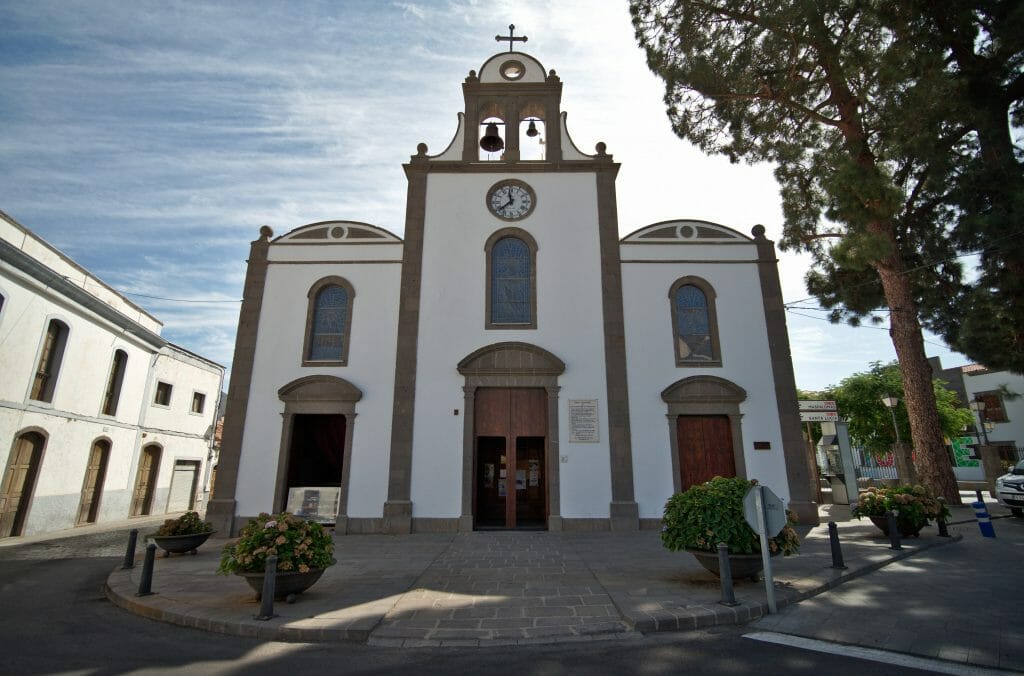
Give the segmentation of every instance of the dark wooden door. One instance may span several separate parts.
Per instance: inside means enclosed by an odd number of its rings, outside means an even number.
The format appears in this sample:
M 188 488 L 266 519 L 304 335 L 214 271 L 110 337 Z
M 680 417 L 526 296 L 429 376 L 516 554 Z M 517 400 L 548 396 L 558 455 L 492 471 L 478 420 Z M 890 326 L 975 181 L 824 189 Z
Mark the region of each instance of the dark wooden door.
M 158 475 L 161 451 L 158 446 L 153 445 L 144 447 L 140 460 L 133 497 L 130 514 L 134 516 L 146 515 L 150 514 Z
M 547 508 L 546 472 L 544 467 L 547 423 L 547 392 L 540 388 L 482 388 L 477 390 L 475 401 L 476 483 L 474 514 L 476 527 L 516 528 L 521 527 L 542 527 L 546 524 Z
M 94 523 L 97 518 L 111 445 L 109 441 L 103 440 L 97 440 L 91 450 L 84 481 L 78 514 L 76 524 Z
M 30 432 L 18 438 L 11 453 L 0 487 L 0 537 L 17 536 L 22 534 L 42 456 L 45 439 L 41 434 Z
M 729 418 L 725 416 L 679 416 L 677 422 L 677 437 L 682 491 L 693 485 L 702 483 L 716 476 L 731 477 L 736 476 L 734 453 Z

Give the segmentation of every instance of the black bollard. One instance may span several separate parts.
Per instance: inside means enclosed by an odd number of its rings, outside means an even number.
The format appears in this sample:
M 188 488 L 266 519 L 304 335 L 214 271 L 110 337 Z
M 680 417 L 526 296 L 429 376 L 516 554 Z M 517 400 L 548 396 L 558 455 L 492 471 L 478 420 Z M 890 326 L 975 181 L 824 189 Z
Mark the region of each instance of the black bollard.
M 138 529 L 132 529 L 129 533 L 128 543 L 122 567 L 122 569 L 129 569 L 134 567 L 134 561 L 138 535 Z
M 887 513 L 887 522 L 892 550 L 901 550 L 900 535 L 897 523 L 897 514 L 894 510 Z
M 718 553 L 720 582 L 721 588 L 721 597 L 720 604 L 727 606 L 734 606 L 738 605 L 735 599 L 731 571 L 731 567 L 728 556 L 728 545 L 724 543 L 717 544 Z
M 982 495 L 982 490 L 978 489 L 976 491 L 976 501 L 980 502 L 984 502 L 983 493 Z
M 837 524 L 833 521 L 829 521 L 828 524 L 830 543 L 832 558 L 832 569 L 846 569 L 841 549 L 839 538 Z
M 948 532 L 947 524 L 944 517 L 940 516 L 937 519 L 938 537 L 951 537 Z M 940 496 L 938 499 L 942 508 L 944 508 L 946 503 L 945 498 Z
M 146 550 L 141 577 L 137 596 L 144 596 L 154 594 L 151 590 L 155 555 L 157 546 L 151 542 L 146 548 Z
M 266 562 L 263 587 L 261 595 L 261 602 L 260 613 L 254 619 L 262 621 L 266 621 L 274 618 L 273 606 L 276 583 L 276 569 L 278 560 L 276 556 L 270 556 Z

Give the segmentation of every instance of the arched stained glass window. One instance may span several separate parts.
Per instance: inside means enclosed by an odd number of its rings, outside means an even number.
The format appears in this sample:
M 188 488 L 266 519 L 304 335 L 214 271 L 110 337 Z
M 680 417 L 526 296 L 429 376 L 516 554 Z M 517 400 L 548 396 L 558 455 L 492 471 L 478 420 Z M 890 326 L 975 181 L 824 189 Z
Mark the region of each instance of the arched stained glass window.
M 677 365 L 716 365 L 721 363 L 714 305 L 714 293 L 709 285 L 693 278 L 684 278 L 673 285 L 671 293 L 674 335 Z
M 306 362 L 318 362 L 344 363 L 347 358 L 351 304 L 353 294 L 348 283 L 338 279 L 323 282 L 317 287 L 311 303 L 307 343 Z
M 520 239 L 511 236 L 499 239 L 494 245 L 491 251 L 490 282 L 490 320 L 492 324 L 531 324 L 533 320 L 532 313 L 532 286 L 531 281 L 532 253 L 528 245 Z

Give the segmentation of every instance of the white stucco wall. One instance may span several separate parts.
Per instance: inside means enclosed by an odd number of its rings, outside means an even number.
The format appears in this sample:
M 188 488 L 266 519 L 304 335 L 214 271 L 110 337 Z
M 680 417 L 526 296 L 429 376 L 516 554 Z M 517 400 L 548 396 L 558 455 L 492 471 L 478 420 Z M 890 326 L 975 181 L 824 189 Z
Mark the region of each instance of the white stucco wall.
M 788 493 L 783 450 L 756 258 L 755 244 L 621 244 L 621 256 L 624 261 L 657 260 L 661 263 L 629 262 L 623 263 L 623 285 L 634 476 L 641 518 L 660 518 L 666 500 L 674 491 L 670 433 L 666 405 L 659 394 L 678 380 L 706 374 L 731 381 L 745 390 L 748 398 L 740 405 L 744 455 L 747 476 L 771 487 L 776 494 L 788 501 Z M 684 276 L 697 276 L 708 282 L 715 292 L 722 367 L 676 367 L 675 360 L 671 307 L 668 292 L 675 281 Z M 753 441 L 770 441 L 771 450 L 753 450 Z M 700 261 L 737 261 L 725 263 L 695 262 Z
M 142 341 L 5 260 L 0 262 L 0 346 L 0 468 L 5 468 L 16 439 L 27 430 L 43 433 L 46 442 L 23 533 L 30 534 L 74 527 L 91 447 L 100 438 L 112 443 L 96 522 L 127 519 L 142 445 L 158 442 L 164 449 L 151 514 L 163 513 L 175 459 L 206 461 L 208 443 L 204 436 L 213 422 L 224 369 L 169 346 Z M 50 319 L 58 319 L 68 326 L 68 335 L 51 403 L 29 399 L 43 337 Z M 148 421 L 153 361 L 188 394 Z M 39 253 L 39 262 L 53 265 L 66 272 L 79 274 L 83 271 L 50 246 L 34 240 L 31 234 L 0 219 L 6 235 L 20 237 L 19 251 Z M 116 415 L 104 415 L 101 409 L 115 350 L 124 350 L 128 357 Z M 206 415 L 198 416 L 188 413 L 192 389 L 208 392 Z M 88 285 L 80 285 L 103 296 L 114 292 L 91 277 Z M 145 328 L 159 329 L 159 323 L 153 318 Z
M 428 174 L 418 352 L 411 492 L 414 517 L 459 517 L 462 491 L 464 379 L 456 370 L 457 363 L 479 348 L 499 342 L 520 341 L 542 347 L 566 362 L 566 371 L 559 379 L 560 454 L 568 460 L 560 466 L 561 517 L 607 517 L 611 498 L 603 321 L 597 217 L 596 182 L 593 173 L 465 174 Z M 526 230 L 537 242 L 537 330 L 485 330 L 486 282 L 485 242 L 495 231 L 511 226 Z M 527 181 L 537 193 L 535 212 L 523 220 L 512 224 L 493 217 L 485 206 L 485 194 L 494 183 L 507 177 Z M 568 444 L 567 403 L 569 399 L 599 399 L 602 432 L 600 444 Z
M 389 459 L 402 244 L 382 244 L 272 245 L 260 320 L 236 492 L 236 514 L 252 515 L 271 510 L 280 451 L 283 405 L 277 393 L 282 386 L 301 377 L 324 374 L 346 379 L 364 393 L 355 408 L 347 516 L 380 518 L 386 497 Z M 355 292 L 352 309 L 348 366 L 301 366 L 310 288 L 321 278 L 337 275 L 349 281 Z

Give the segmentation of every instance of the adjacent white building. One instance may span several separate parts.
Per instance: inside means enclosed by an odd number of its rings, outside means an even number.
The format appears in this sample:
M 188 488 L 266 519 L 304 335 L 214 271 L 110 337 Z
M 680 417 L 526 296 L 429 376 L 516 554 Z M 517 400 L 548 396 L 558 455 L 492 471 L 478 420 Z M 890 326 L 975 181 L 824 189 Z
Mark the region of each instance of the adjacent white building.
M 162 323 L 11 218 L 0 211 L 0 467 L 4 468 L 0 490 L 0 537 L 25 535 L 144 515 L 181 511 L 199 506 L 224 368 L 159 337 Z
M 621 240 L 614 186 L 619 166 L 600 142 L 592 155 L 578 149 L 568 135 L 559 77 L 526 53 L 508 52 L 492 56 L 462 84 L 465 102 L 454 137 L 442 153 L 431 155 L 424 143 L 404 167 L 408 182 L 404 239 L 373 225 L 341 220 L 304 225 L 275 238 L 265 225 L 251 247 L 217 479 L 208 514 L 223 529 L 237 529 L 247 516 L 288 507 L 336 521 L 338 532 L 391 532 L 485 528 L 632 529 L 657 525 L 669 495 L 718 474 L 754 477 L 781 494 L 806 522 L 818 522 L 800 426 L 774 246 L 756 225 L 749 236 L 724 225 L 681 219 L 640 227 Z

